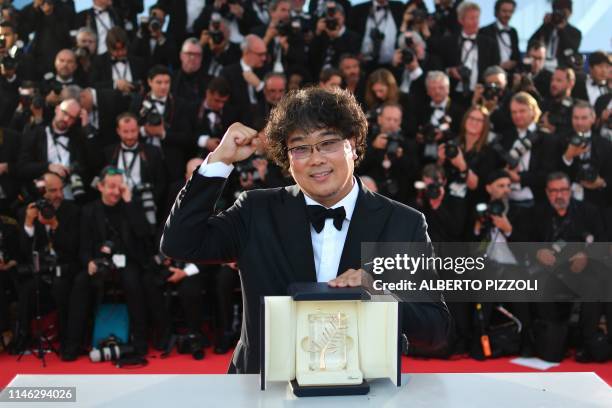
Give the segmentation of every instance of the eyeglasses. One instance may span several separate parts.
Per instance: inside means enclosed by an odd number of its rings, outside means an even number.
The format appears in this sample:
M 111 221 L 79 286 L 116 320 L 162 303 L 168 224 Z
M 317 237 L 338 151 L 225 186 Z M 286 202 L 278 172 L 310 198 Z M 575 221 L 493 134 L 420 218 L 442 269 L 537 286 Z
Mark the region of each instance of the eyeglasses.
M 570 188 L 561 188 L 559 189 L 547 189 L 547 192 L 550 194 L 566 194 L 570 192 Z
M 250 52 L 259 57 L 263 57 L 267 56 L 267 51 L 261 52 L 250 51 Z
M 484 119 L 478 117 L 472 116 L 471 115 L 467 117 L 467 119 L 473 121 L 477 122 L 481 122 L 481 123 L 485 121 Z
M 302 145 L 294 147 L 288 149 L 288 152 L 293 159 L 297 159 L 299 160 L 309 158 L 312 154 L 315 148 L 320 153 L 325 155 L 334 153 L 338 151 L 343 144 L 345 139 L 329 139 L 313 144 Z
M 189 57 L 194 58 L 198 58 L 202 57 L 202 53 L 192 52 L 185 52 L 181 53 Z

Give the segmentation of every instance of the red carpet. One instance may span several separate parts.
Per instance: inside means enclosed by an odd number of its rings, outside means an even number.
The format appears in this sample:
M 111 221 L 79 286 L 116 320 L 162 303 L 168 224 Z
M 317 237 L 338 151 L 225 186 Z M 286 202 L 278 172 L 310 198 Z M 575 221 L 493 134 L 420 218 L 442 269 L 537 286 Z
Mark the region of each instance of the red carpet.
M 149 358 L 149 365 L 143 368 L 119 369 L 108 362 L 98 363 L 91 363 L 87 357 L 81 357 L 76 362 L 64 363 L 52 354 L 47 355 L 47 367 L 43 369 L 41 361 L 30 355 L 24 356 L 18 363 L 15 356 L 0 353 L 0 388 L 6 386 L 16 374 L 124 374 L 128 373 L 141 374 L 198 374 L 225 373 L 231 353 L 221 356 L 213 354 L 208 348 L 206 358 L 200 361 L 193 360 L 190 355 L 179 355 L 174 352 L 166 359 L 159 359 L 159 353 L 150 353 Z M 535 372 L 539 371 L 509 363 L 510 358 L 503 358 L 481 362 L 466 358 L 454 360 L 416 359 L 403 357 L 402 372 L 421 373 L 501 372 Z M 569 358 L 557 367 L 547 370 L 551 372 L 595 372 L 612 387 L 612 362 L 601 364 L 580 364 Z

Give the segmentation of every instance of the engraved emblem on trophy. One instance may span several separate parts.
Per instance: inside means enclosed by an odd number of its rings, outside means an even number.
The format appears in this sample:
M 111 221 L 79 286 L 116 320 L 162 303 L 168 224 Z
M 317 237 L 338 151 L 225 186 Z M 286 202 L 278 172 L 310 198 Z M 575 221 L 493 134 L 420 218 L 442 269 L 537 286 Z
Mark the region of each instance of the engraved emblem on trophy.
M 302 344 L 310 354 L 309 367 L 311 371 L 321 371 L 344 370 L 347 365 L 347 353 L 349 346 L 350 338 L 347 334 L 347 324 L 348 318 L 346 314 L 341 312 L 331 313 L 324 313 L 319 310 L 315 313 L 308 314 L 309 331 L 309 335 Z

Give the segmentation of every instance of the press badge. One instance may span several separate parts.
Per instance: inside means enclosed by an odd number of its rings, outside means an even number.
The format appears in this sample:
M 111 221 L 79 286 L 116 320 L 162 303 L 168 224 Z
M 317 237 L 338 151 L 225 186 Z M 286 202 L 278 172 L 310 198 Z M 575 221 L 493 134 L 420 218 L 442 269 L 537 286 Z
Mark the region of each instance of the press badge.
M 116 267 L 119 268 L 125 268 L 126 264 L 126 256 L 123 254 L 115 254 L 112 256 L 112 260 Z
M 572 195 L 575 200 L 579 201 L 583 201 L 584 199 L 584 188 L 581 184 L 574 182 L 571 187 L 572 191 Z
M 460 198 L 465 198 L 467 194 L 467 187 L 466 183 L 463 183 L 453 182 L 449 184 L 449 194 L 452 196 Z

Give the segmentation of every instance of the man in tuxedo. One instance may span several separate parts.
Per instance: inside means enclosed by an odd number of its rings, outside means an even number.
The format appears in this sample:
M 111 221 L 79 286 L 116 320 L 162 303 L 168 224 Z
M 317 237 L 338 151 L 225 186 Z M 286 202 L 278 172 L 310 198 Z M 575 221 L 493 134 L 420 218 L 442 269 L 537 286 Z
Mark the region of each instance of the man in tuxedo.
M 109 30 L 116 26 L 123 27 L 123 23 L 115 8 L 114 10 L 112 0 L 92 0 L 92 7 L 81 11 L 76 16 L 74 28 L 89 27 L 97 35 L 97 54 L 104 54 L 107 50 L 106 38 Z
M 198 107 L 196 129 L 198 147 L 205 155 L 213 151 L 218 145 L 224 132 L 239 116 L 237 112 L 227 103 L 230 98 L 230 86 L 225 79 L 221 77 L 217 77 L 212 79 L 207 86 L 204 98 Z
M 158 209 L 160 207 L 166 185 L 166 175 L 162 152 L 159 147 L 139 142 L 139 133 L 138 118 L 133 113 L 125 112 L 118 116 L 116 122 L 116 132 L 121 142 L 110 145 L 104 149 L 105 164 L 114 166 L 124 171 L 127 186 L 131 189 L 133 197 L 140 199 L 141 191 L 140 187 L 147 184 L 151 186 L 148 190 L 153 192 L 153 197 Z
M 576 84 L 571 95 L 575 98 L 587 101 L 594 107 L 598 98 L 611 92 L 608 82 L 610 67 L 610 58 L 604 51 L 597 51 L 589 54 L 588 59 L 589 73 L 585 76 L 582 75 L 576 79 Z
M 382 65 L 390 65 L 394 53 L 396 40 L 398 35 L 403 15 L 404 5 L 401 1 L 377 0 L 373 0 L 355 6 L 351 9 L 349 23 L 349 28 L 359 34 L 361 47 L 360 48 L 362 54 L 367 62 L 367 69 L 368 73 Z
M 575 101 L 571 95 L 576 83 L 576 74 L 572 68 L 558 66 L 554 71 L 551 77 L 550 88 L 550 96 L 542 101 L 542 111 L 545 112 L 544 121 L 545 126 L 552 132 L 558 133 L 562 133 L 571 131 L 571 109 Z
M 479 32 L 480 7 L 476 3 L 462 2 L 457 9 L 459 22 L 462 28 L 460 33 L 452 34 L 441 39 L 437 53 L 442 57 L 443 63 L 452 81 L 451 87 L 453 91 L 454 99 L 467 107 L 471 102 L 471 95 L 478 81 L 482 79 L 482 75 L 487 67 L 498 64 L 499 60 L 496 52 L 497 48 L 495 42 L 489 37 Z
M 509 106 L 512 93 L 509 88 L 507 74 L 501 66 L 495 65 L 487 68 L 483 74 L 483 84 L 477 84 L 472 99 L 473 104 L 485 106 L 490 113 L 491 130 L 496 133 L 500 133 L 512 127 L 512 123 Z
M 144 143 L 148 143 L 162 148 L 167 166 L 167 170 L 172 180 L 180 177 L 186 158 L 192 156 L 195 145 L 194 137 L 195 115 L 193 104 L 180 98 L 175 98 L 170 94 L 171 76 L 169 69 L 159 65 L 151 68 L 148 73 L 147 80 L 150 90 L 146 95 L 134 97 L 129 110 L 140 117 L 140 134 L 143 139 Z
M 350 91 L 361 105 L 365 107 L 365 83 L 366 85 L 365 77 L 362 72 L 359 58 L 354 54 L 345 54 L 339 57 L 338 67 L 342 74 L 346 89 Z
M 80 94 L 80 101 L 81 107 L 86 111 L 86 123 L 83 127 L 87 138 L 95 138 L 97 145 L 101 148 L 116 143 L 118 139 L 114 133 L 116 116 L 122 109 L 127 110 L 127 106 L 124 103 L 119 92 L 111 89 L 97 89 L 90 87 L 82 90 Z
M 166 16 L 164 10 L 155 4 L 150 9 L 149 16 L 146 24 L 142 22 L 130 47 L 130 52 L 146 61 L 147 66 L 159 65 L 164 65 L 170 68 L 176 68 L 178 60 L 177 58 L 178 50 L 173 38 L 167 36 L 163 31 Z
M 612 206 L 612 162 L 607 158 L 612 157 L 612 144 L 609 140 L 602 138 L 599 132 L 593 128 L 595 121 L 595 113 L 589 102 L 578 100 L 572 110 L 572 131 L 564 141 L 566 147 L 563 153 L 561 169 L 569 176 L 572 181 L 573 198 L 578 201 L 585 201 L 603 210 Z
M 91 84 L 98 89 L 103 88 L 114 89 L 119 90 L 122 94 L 127 95 L 132 92 L 139 91 L 138 82 L 143 80 L 145 75 L 145 64 L 143 60 L 137 57 L 128 54 L 128 37 L 125 31 L 119 27 L 114 27 L 109 30 L 106 38 L 107 52 L 97 56 L 94 60 L 94 66 L 91 77 Z
M 41 94 L 45 96 L 45 101 L 48 106 L 53 107 L 61 101 L 60 93 L 66 86 L 73 85 L 86 86 L 86 79 L 76 77 L 77 67 L 78 67 L 76 57 L 73 51 L 69 49 L 63 49 L 56 55 L 54 63 L 54 72 L 49 72 L 44 75 L 40 88 Z
M 267 53 L 266 45 L 261 38 L 255 35 L 248 35 L 245 39 L 241 47 L 242 51 L 242 57 L 239 63 L 233 64 L 224 68 L 220 75 L 229 82 L 231 89 L 231 93 L 230 98 L 232 106 L 236 108 L 241 114 L 241 122 L 247 125 L 253 125 L 256 108 L 264 83 L 261 78 L 263 78 L 264 74 L 263 68 L 266 61 Z
M 312 74 L 314 78 L 320 73 L 322 68 L 331 67 L 337 67 L 340 56 L 346 53 L 355 54 L 359 53 L 359 35 L 346 27 L 346 13 L 342 5 L 333 1 L 328 1 L 324 15 L 317 19 L 314 38 L 309 48 L 309 62 L 312 69 Z
M 23 259 L 27 265 L 33 263 L 33 251 L 38 251 L 40 258 L 40 278 L 39 287 L 43 293 L 50 290 L 58 310 L 60 345 L 64 348 L 67 334 L 69 307 L 68 301 L 72 288 L 74 277 L 78 270 L 79 212 L 79 207 L 73 203 L 64 199 L 62 179 L 55 173 L 46 172 L 41 179 L 44 191 L 43 198 L 52 211 L 44 210 L 35 202 L 29 203 L 25 211 L 21 212 L 19 219 L 20 229 L 19 244 Z M 30 273 L 24 273 L 17 277 L 17 285 L 19 294 L 17 327 L 16 334 L 19 348 L 24 345 L 23 341 L 29 332 L 30 321 L 35 312 L 35 302 L 36 278 Z M 55 259 L 56 266 L 44 261 L 52 257 Z
M 75 127 L 80 115 L 81 109 L 79 102 L 73 99 L 67 99 L 55 107 L 55 113 L 54 117 L 49 125 L 36 127 L 24 134 L 21 144 L 17 164 L 17 174 L 24 182 L 28 183 L 48 171 L 58 174 L 65 181 L 64 194 L 66 199 L 74 199 L 72 184 L 73 178 L 78 177 L 83 185 L 87 185 L 90 179 L 89 162 L 84 146 L 83 136 L 81 130 Z
M 487 26 L 483 27 L 480 31 L 483 35 L 490 37 L 496 45 L 498 55 L 499 65 L 508 72 L 512 72 L 519 62 L 520 54 L 518 43 L 518 33 L 514 27 L 508 26 L 516 7 L 516 0 L 497 0 L 494 6 L 496 21 Z
M 263 128 L 269 116 L 271 111 L 280 101 L 287 91 L 287 78 L 282 74 L 273 72 L 267 74 L 264 78 L 263 99 L 259 104 L 259 112 L 258 119 L 261 119 L 255 127 L 257 129 Z
M 515 205 L 526 208 L 532 208 L 534 204 L 544 200 L 544 188 L 547 175 L 558 169 L 558 158 L 561 150 L 559 140 L 553 135 L 542 132 L 536 127 L 541 113 L 536 100 L 529 94 L 525 92 L 519 92 L 512 97 L 510 105 L 513 127 L 504 133 L 501 142 L 502 147 L 507 152 L 513 151 L 514 157 L 518 157 L 518 161 L 514 163 L 506 163 L 506 170 L 510 176 L 512 181 L 510 197 L 510 201 Z
M 214 215 L 214 204 L 233 168 L 233 164 L 249 157 L 257 149 L 256 131 L 237 123 L 229 128 L 219 146 L 193 174 L 178 196 L 165 227 L 160 249 L 166 254 L 181 260 L 213 263 L 238 262 L 242 281 L 244 317 L 241 336 L 229 369 L 229 373 L 258 373 L 260 369 L 260 333 L 259 308 L 261 296 L 286 295 L 288 284 L 295 282 L 327 282 L 330 287 L 360 286 L 369 275 L 361 269 L 360 250 L 361 242 L 415 241 L 428 243 L 427 227 L 423 215 L 408 207 L 366 190 L 354 176 L 355 163 L 363 156 L 368 121 L 350 92 L 338 89 L 331 92 L 318 88 L 306 88 L 283 98 L 268 122 L 266 133 L 269 150 L 276 162 L 291 173 L 297 184 L 289 187 L 264 190 L 252 190 L 241 195 L 232 207 L 218 215 Z M 411 343 L 436 347 L 444 344 L 450 323 L 447 308 L 442 302 L 422 303 L 402 303 L 404 316 L 403 331 Z
M 526 59 L 528 63 L 528 68 L 526 73 L 531 79 L 535 87 L 539 94 L 540 99 L 550 97 L 550 84 L 552 75 L 551 71 L 544 68 L 546 56 L 546 45 L 541 41 L 533 41 L 528 46 Z
M 551 70 L 560 65 L 564 65 L 567 61 L 567 57 L 578 53 L 581 41 L 581 31 L 568 22 L 572 12 L 572 0 L 554 0 L 552 3 L 552 13 L 547 13 L 544 17 L 543 23 L 529 39 L 530 43 L 536 39 L 545 43 L 547 51 L 546 58 L 546 67 Z
M 199 34 L 194 31 L 194 23 L 203 11 L 206 2 L 199 0 L 160 0 L 157 4 L 162 8 L 169 17 L 169 22 L 167 31 L 169 36 L 173 38 L 176 44 L 180 44 L 189 37 Z
M 173 75 L 171 88 L 173 96 L 182 98 L 186 100 L 199 100 L 203 97 L 206 84 L 208 80 L 208 76 L 202 66 L 202 62 L 203 52 L 202 47 L 197 39 L 192 37 L 185 40 L 183 44 L 179 55 L 181 66 Z

